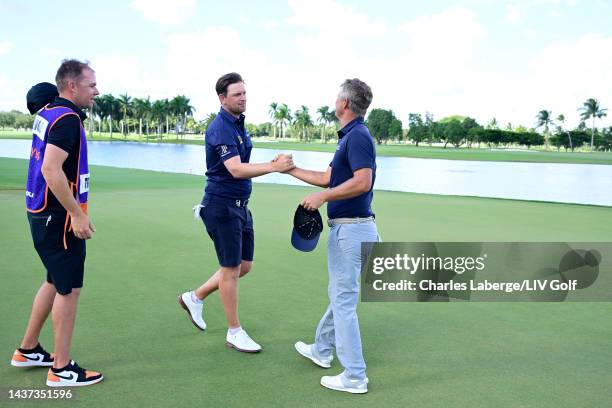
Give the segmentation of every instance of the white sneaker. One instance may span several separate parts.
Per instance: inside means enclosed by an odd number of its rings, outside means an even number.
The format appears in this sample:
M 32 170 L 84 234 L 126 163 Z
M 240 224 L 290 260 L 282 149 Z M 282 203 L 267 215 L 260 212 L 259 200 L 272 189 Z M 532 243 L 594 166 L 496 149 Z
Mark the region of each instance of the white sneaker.
M 206 324 L 203 319 L 202 315 L 203 309 L 203 303 L 196 303 L 192 301 L 192 291 L 186 292 L 179 296 L 178 301 L 181 306 L 187 313 L 191 321 L 199 330 L 204 331 L 206 328 Z
M 257 353 L 261 351 L 261 346 L 252 340 L 246 332 L 246 331 L 242 329 L 232 336 L 228 331 L 226 338 L 226 346 L 237 350 L 242 352 L 253 353 Z
M 61 371 L 57 372 L 50 368 L 48 372 L 46 385 L 50 387 L 67 387 L 86 386 L 96 384 L 103 380 L 103 375 L 99 372 L 83 369 L 72 359 L 69 364 Z
M 298 353 L 305 357 L 309 359 L 317 365 L 323 368 L 330 368 L 333 360 L 333 355 L 327 358 L 319 358 L 315 357 L 312 351 L 312 346 L 314 345 L 309 344 L 299 341 L 294 346 Z
M 335 376 L 322 376 L 320 384 L 325 387 L 333 390 L 347 392 L 355 394 L 363 394 L 368 392 L 368 383 L 369 381 L 367 377 L 362 380 L 353 380 L 348 378 L 342 373 Z

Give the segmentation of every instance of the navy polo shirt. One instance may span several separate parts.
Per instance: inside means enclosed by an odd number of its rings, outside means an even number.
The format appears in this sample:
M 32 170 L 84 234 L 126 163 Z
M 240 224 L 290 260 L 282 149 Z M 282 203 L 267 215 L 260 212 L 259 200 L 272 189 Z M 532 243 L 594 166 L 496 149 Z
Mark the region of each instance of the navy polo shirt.
M 372 185 L 369 191 L 352 198 L 328 202 L 327 207 L 328 218 L 363 217 L 374 216 L 371 207 L 373 196 L 373 188 L 376 175 L 376 153 L 373 139 L 368 129 L 365 125 L 363 117 L 358 117 L 350 122 L 338 132 L 339 139 L 337 148 L 330 166 L 331 166 L 330 188 L 337 186 L 352 178 L 355 171 L 364 168 L 372 168 Z
M 244 200 L 249 198 L 252 188 L 252 183 L 250 179 L 240 179 L 234 178 L 224 165 L 224 161 L 235 156 L 239 156 L 242 163 L 249 163 L 252 147 L 251 139 L 245 129 L 244 114 L 237 118 L 221 108 L 219 113 L 207 128 L 205 138 L 205 146 L 207 170 L 205 174 L 207 178 L 207 182 L 204 193 L 234 199 Z

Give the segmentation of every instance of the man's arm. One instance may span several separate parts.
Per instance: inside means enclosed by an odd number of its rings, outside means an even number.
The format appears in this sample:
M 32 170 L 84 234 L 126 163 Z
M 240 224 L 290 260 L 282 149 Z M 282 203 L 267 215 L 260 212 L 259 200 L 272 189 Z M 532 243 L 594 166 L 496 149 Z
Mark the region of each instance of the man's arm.
M 41 171 L 49 187 L 60 203 L 70 215 L 73 230 L 76 237 L 82 239 L 87 239 L 91 238 L 95 229 L 88 216 L 82 210 L 73 196 L 69 186 L 69 182 L 62 168 L 63 164 L 68 157 L 68 153 L 62 149 L 52 144 L 47 144 Z
M 284 155 L 269 163 L 242 163 L 239 156 L 234 156 L 224 161 L 224 164 L 227 169 L 234 178 L 243 179 L 248 179 L 275 172 L 285 172 L 294 167 L 293 161 L 291 155 Z
M 362 168 L 357 170 L 353 173 L 353 177 L 347 180 L 343 183 L 333 188 L 311 194 L 305 197 L 301 204 L 302 206 L 311 211 L 319 208 L 326 202 L 340 200 L 354 197 L 369 191 L 372 185 L 372 168 Z
M 296 167 L 286 173 L 300 180 L 312 185 L 325 188 L 329 186 L 331 175 L 331 166 L 324 172 L 303 169 Z

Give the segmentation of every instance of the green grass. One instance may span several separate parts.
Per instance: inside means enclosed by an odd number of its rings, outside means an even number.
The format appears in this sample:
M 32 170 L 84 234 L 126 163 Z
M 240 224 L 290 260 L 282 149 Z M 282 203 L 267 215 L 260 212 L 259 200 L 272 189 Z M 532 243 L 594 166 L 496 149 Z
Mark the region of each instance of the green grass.
M 422 145 L 418 147 L 411 145 L 377 145 L 377 156 L 402 157 L 433 159 L 462 160 L 489 161 L 527 162 L 558 163 L 595 164 L 612 165 L 612 152 L 569 152 L 552 150 L 534 149 L 530 151 L 495 150 L 483 147 L 465 148 L 456 149 L 450 146 L 445 149 L 441 147 Z M 283 150 L 313 151 L 334 153 L 336 146 L 334 142 L 328 143 L 312 142 L 306 143 L 294 141 L 273 141 L 254 138 L 254 147 Z M 177 139 L 175 135 L 164 135 L 161 140 L 151 137 L 147 141 L 157 143 L 170 143 L 203 145 L 204 141 L 199 136 L 195 139 Z M 0 139 L 30 139 L 32 135 L 28 132 L 8 131 L 0 131 Z M 137 135 L 131 135 L 124 139 L 121 134 L 114 134 L 112 141 L 146 142 L 147 140 Z M 88 135 L 89 140 L 106 141 L 111 141 L 108 133 Z
M 240 313 L 242 324 L 265 349 L 260 355 L 246 355 L 224 348 L 225 320 L 216 293 L 206 303 L 207 332 L 197 332 L 177 304 L 176 295 L 206 279 L 216 269 L 216 256 L 201 223 L 192 219 L 191 207 L 202 197 L 203 177 L 93 166 L 91 173 L 91 214 L 98 231 L 88 245 L 87 269 L 74 336 L 73 357 L 86 367 L 103 371 L 107 379 L 97 386 L 74 390 L 75 400 L 57 406 L 159 407 L 174 406 L 234 407 L 271 406 L 355 407 L 359 406 L 502 407 L 611 407 L 612 359 L 612 305 L 608 303 L 537 304 L 533 303 L 363 303 L 358 307 L 371 393 L 364 396 L 345 395 L 320 388 L 319 376 L 338 372 L 338 362 L 327 372 L 295 354 L 293 343 L 298 340 L 312 341 L 315 326 L 326 305 L 326 236 L 313 253 L 298 253 L 289 244 L 293 209 L 310 188 L 255 184 L 251 204 L 256 230 L 255 267 L 240 283 Z M 374 206 L 381 235 L 385 241 L 488 241 L 612 241 L 612 208 L 387 192 L 376 192 Z M 45 369 L 17 369 L 8 365 L 9 356 L 21 339 L 33 297 L 45 274 L 33 249 L 25 215 L 23 195 L 27 161 L 0 158 L 0 249 L 0 302 L 2 309 L 0 348 L 6 364 L 0 365 L 1 387 L 44 388 Z M 51 326 L 43 329 L 42 344 L 52 349 Z

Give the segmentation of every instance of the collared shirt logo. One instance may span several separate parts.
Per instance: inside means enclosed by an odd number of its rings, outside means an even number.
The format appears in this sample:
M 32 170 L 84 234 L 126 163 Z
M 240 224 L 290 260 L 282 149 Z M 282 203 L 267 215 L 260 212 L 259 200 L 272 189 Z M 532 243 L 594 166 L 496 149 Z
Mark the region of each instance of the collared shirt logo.
M 221 148 L 221 155 L 222 157 L 229 153 L 228 148 L 226 145 L 222 145 Z

